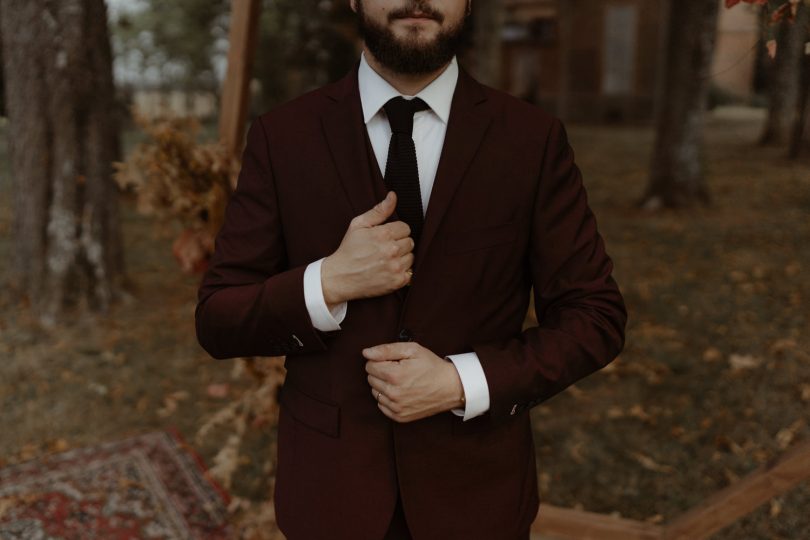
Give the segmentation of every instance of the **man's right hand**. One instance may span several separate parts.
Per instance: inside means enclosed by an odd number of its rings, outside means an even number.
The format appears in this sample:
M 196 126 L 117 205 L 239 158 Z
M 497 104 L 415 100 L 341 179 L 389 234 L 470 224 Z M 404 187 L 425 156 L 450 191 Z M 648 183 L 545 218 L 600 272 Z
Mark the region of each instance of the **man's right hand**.
M 324 298 L 329 307 L 351 299 L 381 296 L 394 291 L 408 284 L 411 276 L 405 271 L 411 268 L 414 259 L 413 250 L 415 244 L 410 235 L 410 226 L 402 221 L 384 223 L 396 207 L 396 193 L 390 190 L 385 199 L 366 212 L 353 218 L 338 249 L 321 263 L 321 276 Z

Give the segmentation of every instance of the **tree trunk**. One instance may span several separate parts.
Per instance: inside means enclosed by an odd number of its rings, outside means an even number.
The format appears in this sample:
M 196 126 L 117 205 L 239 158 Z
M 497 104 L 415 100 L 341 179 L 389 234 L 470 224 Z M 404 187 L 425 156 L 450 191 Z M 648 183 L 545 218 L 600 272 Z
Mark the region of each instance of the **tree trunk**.
M 789 158 L 795 159 L 808 152 L 810 145 L 808 138 L 810 131 L 810 56 L 805 53 L 805 43 L 809 37 L 807 29 L 810 18 L 810 9 L 803 3 L 799 5 L 795 23 L 799 42 L 800 52 L 793 66 L 798 66 L 799 80 L 798 98 L 792 111 L 791 120 L 791 130 L 788 154 Z
M 472 14 L 469 22 L 472 26 L 473 45 L 465 58 L 466 64 L 470 65 L 473 75 L 484 84 L 498 88 L 502 87 L 501 74 L 502 55 L 501 42 L 501 31 L 503 26 L 504 14 L 503 2 L 499 0 L 476 0 L 471 3 Z
M 810 131 L 810 56 L 804 54 L 800 60 L 800 81 L 799 96 L 793 119 L 791 135 L 788 153 L 789 159 L 796 159 L 806 152 L 808 144 L 807 135 Z
M 800 4 L 795 23 L 782 20 L 777 31 L 777 54 L 768 71 L 769 101 L 768 117 L 759 141 L 761 145 L 780 145 L 788 139 L 796 110 L 800 83 L 800 71 L 799 66 L 804 53 L 804 45 L 807 35 L 808 10 L 805 5 Z M 764 11 L 767 20 L 771 17 Z
M 692 2 L 669 1 L 667 44 L 664 61 L 663 84 L 659 87 L 655 142 L 648 185 L 640 204 L 646 208 L 673 207 L 687 206 L 696 202 L 709 203 L 709 195 L 704 174 L 703 123 L 710 78 L 709 71 L 716 38 L 719 4 L 718 0 L 697 0 Z
M 13 200 L 11 286 L 32 307 L 39 320 L 47 326 L 66 318 L 70 311 L 92 310 L 104 312 L 121 294 L 124 275 L 123 256 L 116 187 L 112 178 L 112 161 L 119 159 L 120 149 L 117 117 L 115 112 L 111 49 L 108 32 L 106 7 L 103 0 L 0 0 L 0 15 L 4 71 L 14 76 L 5 77 Z
M 558 81 L 557 104 L 556 114 L 561 120 L 565 121 L 569 119 L 572 46 L 574 42 L 574 33 L 573 14 L 576 7 L 575 0 L 565 0 L 557 3 L 557 16 L 559 32 L 559 59 L 560 64 Z

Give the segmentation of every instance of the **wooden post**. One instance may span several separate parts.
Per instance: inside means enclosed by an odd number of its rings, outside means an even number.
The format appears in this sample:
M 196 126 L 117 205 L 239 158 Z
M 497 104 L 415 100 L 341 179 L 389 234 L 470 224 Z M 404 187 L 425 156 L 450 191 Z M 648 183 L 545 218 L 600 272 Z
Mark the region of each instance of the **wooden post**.
M 237 156 L 241 153 L 248 110 L 249 85 L 255 51 L 261 2 L 257 0 L 232 0 L 227 71 L 223 85 L 219 121 L 219 138 L 231 154 Z
M 663 539 L 670 540 L 703 540 L 745 516 L 767 501 L 776 496 L 787 492 L 803 481 L 810 479 L 810 440 L 795 446 L 776 459 L 760 467 L 741 480 L 716 493 L 700 505 L 688 511 L 672 521 L 665 528 Z
M 714 494 L 705 501 L 664 525 L 659 525 L 623 518 L 541 504 L 536 520 L 532 526 L 532 539 L 589 540 L 705 540 L 748 514 L 773 497 L 786 493 L 802 482 L 810 479 L 810 441 L 805 441 L 788 450 L 782 455 L 752 472 L 743 479 Z
M 537 518 L 532 527 L 533 538 L 568 540 L 659 540 L 662 535 L 662 528 L 658 525 L 622 518 L 590 512 L 557 507 L 541 503 Z

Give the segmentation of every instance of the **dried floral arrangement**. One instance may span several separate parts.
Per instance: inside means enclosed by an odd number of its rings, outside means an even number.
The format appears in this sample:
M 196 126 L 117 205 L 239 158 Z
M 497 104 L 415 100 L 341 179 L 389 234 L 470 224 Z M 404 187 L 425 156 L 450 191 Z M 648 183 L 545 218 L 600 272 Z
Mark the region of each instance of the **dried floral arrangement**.
M 217 143 L 199 144 L 196 139 L 201 125 L 195 118 L 181 117 L 145 118 L 133 110 L 134 121 L 147 134 L 147 140 L 137 145 L 125 161 L 115 163 L 115 180 L 122 189 L 130 190 L 136 195 L 136 207 L 139 212 L 164 222 L 177 221 L 185 228 L 173 244 L 173 253 L 185 273 L 204 273 L 214 247 L 214 239 L 223 222 L 226 205 L 240 168 L 239 161 L 229 155 L 224 146 Z M 278 413 L 278 391 L 284 379 L 283 357 L 269 358 L 243 358 L 235 363 L 231 378 L 238 379 L 249 376 L 253 384 L 245 391 L 232 397 L 224 407 L 212 415 L 197 431 L 196 442 L 201 445 L 214 429 L 222 428 L 227 431 L 223 445 L 212 460 L 210 474 L 228 489 L 240 464 L 240 450 L 249 429 L 276 425 Z M 275 526 L 272 498 L 275 450 L 271 448 L 262 467 L 267 476 L 267 498 L 258 502 L 232 495 L 229 511 L 239 538 L 255 540 L 273 540 L 281 537 Z M 228 383 L 215 383 L 208 386 L 209 394 L 220 392 L 227 394 Z
M 276 426 L 278 417 L 278 391 L 284 379 L 283 357 L 266 358 L 244 358 L 235 364 L 231 376 L 234 380 L 240 378 L 247 372 L 253 380 L 253 386 L 211 416 L 198 430 L 194 441 L 200 446 L 217 428 L 223 428 L 229 433 L 224 444 L 211 461 L 210 474 L 227 489 L 230 489 L 234 475 L 241 464 L 241 452 L 245 437 L 251 429 Z M 276 527 L 272 494 L 274 490 L 276 449 L 274 442 L 265 454 L 266 458 L 260 466 L 267 482 L 264 488 L 265 498 L 257 501 L 233 495 L 228 509 L 232 524 L 237 532 L 236 537 L 247 540 L 280 540 L 284 538 Z
M 227 150 L 219 143 L 197 144 L 197 137 L 200 127 L 199 121 L 192 117 L 165 117 L 149 119 L 133 110 L 132 115 L 135 122 L 148 137 L 147 141 L 138 144 L 124 162 L 115 162 L 114 179 L 122 189 L 134 191 L 138 211 L 164 221 L 176 220 L 186 227 L 173 244 L 173 253 L 185 273 L 203 273 L 213 250 L 214 238 L 223 222 L 225 207 L 232 190 L 232 182 L 238 173 L 239 161 L 228 154 Z

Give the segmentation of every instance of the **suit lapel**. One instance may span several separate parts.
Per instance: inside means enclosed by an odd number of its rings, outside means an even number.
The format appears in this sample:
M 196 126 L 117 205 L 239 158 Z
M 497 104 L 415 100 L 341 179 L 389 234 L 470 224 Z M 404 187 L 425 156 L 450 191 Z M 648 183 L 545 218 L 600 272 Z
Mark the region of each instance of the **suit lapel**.
M 418 282 L 419 269 L 442 222 L 451 201 L 477 151 L 485 133 L 492 119 L 492 113 L 488 107 L 482 106 L 486 101 L 486 95 L 478 82 L 459 65 L 458 80 L 452 101 L 444 142 L 432 190 L 428 204 L 423 229 L 419 243 L 416 247 L 414 267 L 414 287 Z
M 372 176 L 369 167 L 369 157 L 365 141 L 366 136 L 357 76 L 360 63 L 358 59 L 351 71 L 343 78 L 330 87 L 327 95 L 335 101 L 335 105 L 322 116 L 322 124 L 332 157 L 345 192 L 354 212 L 355 216 L 366 212 L 378 202 L 378 193 L 386 194 L 385 184 Z

